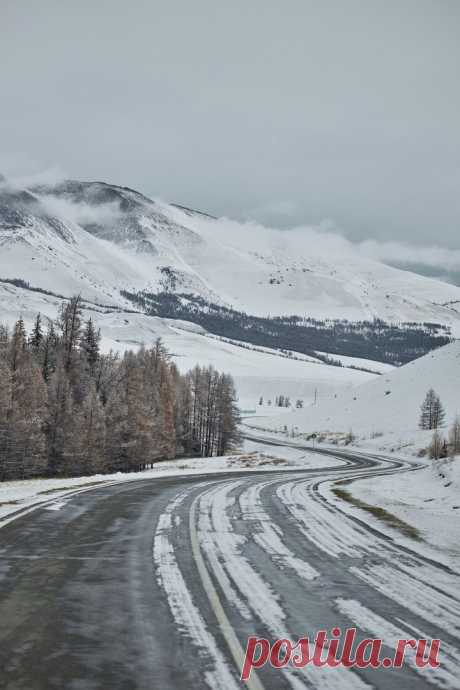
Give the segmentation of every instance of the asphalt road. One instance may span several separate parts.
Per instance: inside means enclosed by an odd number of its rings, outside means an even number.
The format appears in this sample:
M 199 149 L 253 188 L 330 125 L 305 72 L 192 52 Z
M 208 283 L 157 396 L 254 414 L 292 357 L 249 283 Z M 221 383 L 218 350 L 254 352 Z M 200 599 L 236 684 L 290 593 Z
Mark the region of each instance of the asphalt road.
M 306 669 L 296 672 L 265 667 L 252 676 L 251 690 L 273 690 L 309 688 L 351 690 L 372 687 L 386 689 L 460 688 L 460 597 L 459 578 L 448 569 L 400 545 L 361 520 L 346 514 L 342 505 L 323 490 L 332 479 L 402 471 L 398 463 L 345 452 L 340 462 L 326 453 L 322 469 L 284 472 L 239 473 L 145 480 L 99 488 L 70 497 L 56 511 L 44 506 L 0 528 L 0 687 L 10 690 L 161 690 L 203 688 L 229 690 L 244 686 L 239 680 L 242 653 L 248 636 L 298 638 L 323 629 L 357 627 L 359 638 L 380 636 L 390 645 L 397 636 L 441 638 L 443 654 L 440 669 L 416 671 L 412 662 L 399 669 Z

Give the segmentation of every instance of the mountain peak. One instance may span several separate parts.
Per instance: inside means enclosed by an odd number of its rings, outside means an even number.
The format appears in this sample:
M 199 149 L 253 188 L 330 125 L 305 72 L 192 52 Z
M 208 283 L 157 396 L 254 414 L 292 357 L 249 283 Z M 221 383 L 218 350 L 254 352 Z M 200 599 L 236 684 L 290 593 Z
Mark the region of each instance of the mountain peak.
M 191 295 L 206 302 L 262 317 L 296 315 L 301 318 L 371 321 L 376 318 L 389 322 L 429 322 L 449 325 L 460 332 L 460 288 L 394 268 L 366 258 L 355 251 L 352 244 L 332 246 L 330 238 L 326 244 L 320 233 L 309 229 L 299 232 L 268 230 L 261 227 L 222 219 L 176 204 L 157 202 L 130 188 L 98 181 L 69 180 L 50 185 L 36 185 L 26 191 L 2 186 L 0 192 L 0 278 L 21 279 L 36 287 L 65 295 L 79 293 L 101 304 L 114 303 L 127 307 L 121 291 L 155 293 L 168 291 L 180 295 Z

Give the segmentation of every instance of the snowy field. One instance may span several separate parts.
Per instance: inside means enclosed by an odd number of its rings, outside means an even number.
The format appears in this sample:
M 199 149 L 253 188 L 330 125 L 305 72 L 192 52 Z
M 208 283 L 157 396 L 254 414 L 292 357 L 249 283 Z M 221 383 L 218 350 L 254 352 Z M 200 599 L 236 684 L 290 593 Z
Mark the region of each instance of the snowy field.
M 437 552 L 437 559 L 448 563 L 460 573 L 460 456 L 452 460 L 427 461 L 427 466 L 414 472 L 370 479 L 359 480 L 346 487 L 353 496 L 368 504 L 382 508 L 418 530 L 423 540 Z M 355 511 L 360 509 L 351 508 Z
M 352 444 L 345 446 L 343 440 L 337 444 L 312 440 L 305 442 L 328 451 L 343 450 L 372 455 L 377 454 L 392 460 L 399 460 L 414 468 L 407 471 L 397 470 L 394 474 L 354 480 L 342 487 L 340 483 L 330 482 L 319 489 L 330 501 L 339 505 L 340 509 L 363 518 L 376 529 L 405 544 L 410 548 L 452 567 L 460 573 L 460 455 L 453 459 L 432 460 L 414 457 L 414 448 L 428 444 L 432 432 L 419 431 L 413 434 L 412 443 L 402 444 L 401 450 L 387 447 L 383 456 L 381 446 L 389 442 L 389 435 L 370 441 L 356 439 Z M 405 536 L 371 513 L 334 494 L 333 488 L 343 488 L 351 497 L 372 507 L 383 509 L 417 531 L 420 536 L 420 542 Z M 278 433 L 260 432 L 265 438 L 280 442 L 284 436 Z M 284 435 L 287 443 L 301 443 L 303 438 L 293 437 Z M 288 445 L 279 450 L 283 455 L 289 451 Z M 246 440 L 245 447 L 250 451 L 253 443 Z
M 294 410 L 288 419 L 285 415 L 279 417 L 273 416 L 268 420 L 259 419 L 260 426 L 280 431 L 287 424 L 290 428 L 297 428 L 300 433 L 347 433 L 351 430 L 364 442 L 382 450 L 401 450 L 413 445 L 415 450 L 418 442 L 426 442 L 426 434 L 421 436 L 418 428 L 421 404 L 429 388 L 433 387 L 440 397 L 446 412 L 446 428 L 460 410 L 460 390 L 458 384 L 460 377 L 460 340 L 434 351 L 410 363 L 348 390 L 334 392 L 330 395 L 318 395 L 316 404 L 300 410 Z

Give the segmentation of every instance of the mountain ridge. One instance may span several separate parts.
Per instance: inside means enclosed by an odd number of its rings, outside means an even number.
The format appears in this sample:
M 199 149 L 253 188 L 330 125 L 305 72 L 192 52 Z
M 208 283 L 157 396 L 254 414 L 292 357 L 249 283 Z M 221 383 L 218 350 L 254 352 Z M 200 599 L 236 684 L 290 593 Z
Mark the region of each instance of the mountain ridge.
M 260 319 L 339 320 L 342 324 L 380 320 L 388 323 L 439 324 L 442 335 L 460 333 L 460 312 L 454 307 L 460 300 L 460 288 L 393 268 L 358 255 L 349 243 L 308 228 L 301 231 L 277 231 L 250 223 L 242 224 L 181 206 L 151 199 L 129 187 L 94 181 L 64 180 L 53 185 L 34 185 L 26 189 L 16 188 L 3 181 L 0 186 L 0 303 L 13 299 L 11 288 L 7 295 L 5 286 L 15 284 L 15 298 L 23 311 L 29 312 L 27 290 L 34 290 L 54 300 L 80 293 L 88 302 L 124 311 L 141 310 L 132 295 L 174 296 L 179 303 L 194 302 L 204 314 L 221 311 L 253 317 L 255 323 L 247 332 L 256 332 Z M 319 350 L 353 356 L 351 351 L 321 341 Z M 158 312 L 159 316 L 194 320 L 194 310 L 177 313 Z M 225 333 L 225 321 L 219 335 L 245 340 L 245 332 Z M 276 328 L 270 342 L 256 343 L 272 347 L 276 340 Z M 315 356 L 306 344 L 299 351 Z M 295 350 L 295 341 L 289 340 L 289 349 Z

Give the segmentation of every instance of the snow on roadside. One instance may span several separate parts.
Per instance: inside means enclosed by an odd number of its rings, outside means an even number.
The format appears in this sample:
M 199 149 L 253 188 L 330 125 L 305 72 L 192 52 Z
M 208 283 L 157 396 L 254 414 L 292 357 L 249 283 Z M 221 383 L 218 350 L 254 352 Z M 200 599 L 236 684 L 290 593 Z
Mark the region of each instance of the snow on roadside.
M 397 532 L 393 527 L 389 527 L 377 517 L 333 494 L 334 481 L 321 486 L 321 492 L 343 511 L 363 518 L 374 527 L 414 550 L 447 565 L 460 573 L 460 458 L 432 461 L 425 457 L 415 457 L 416 449 L 428 445 L 432 431 L 415 430 L 403 440 L 388 434 L 371 439 L 356 438 L 352 444 L 344 445 L 345 436 L 341 434 L 325 436 L 326 442 L 319 443 L 317 439 L 306 440 L 306 435 L 299 434 L 292 438 L 287 434 L 259 430 L 257 434 L 266 439 L 280 442 L 313 445 L 331 451 L 338 450 L 381 455 L 392 460 L 400 460 L 414 467 L 414 471 L 397 471 L 392 474 L 363 479 L 356 479 L 343 487 L 354 498 L 376 508 L 382 508 L 392 515 L 419 531 L 422 541 L 418 542 Z M 286 446 L 281 449 L 284 454 L 291 452 L 301 457 L 302 451 Z M 257 442 L 245 441 L 248 450 L 257 448 Z M 308 457 L 309 451 L 305 448 L 304 452 Z
M 341 391 L 328 398 L 318 396 L 317 404 L 292 411 L 288 414 L 264 418 L 260 415 L 245 419 L 246 426 L 259 435 L 277 434 L 278 441 L 293 439 L 297 443 L 316 444 L 322 447 L 363 451 L 409 462 L 420 467 L 411 471 L 354 481 L 346 486 L 346 491 L 351 495 L 350 500 L 335 495 L 328 489 L 328 499 L 337 503 L 339 509 L 364 517 L 382 531 L 386 531 L 399 540 L 409 540 L 412 548 L 430 550 L 430 555 L 460 571 L 460 459 L 433 461 L 423 454 L 431 442 L 433 431 L 419 429 L 420 406 L 429 388 L 433 387 L 440 397 L 446 413 L 445 422 L 439 433 L 446 439 L 451 423 L 460 409 L 457 383 L 460 370 L 460 341 L 455 341 L 401 367 L 388 372 L 372 381 L 348 390 Z M 423 541 L 416 542 L 388 527 L 369 510 L 352 504 L 354 498 L 374 508 L 381 508 L 418 531 Z
M 460 457 L 452 460 L 428 461 L 425 467 L 412 472 L 358 480 L 345 487 L 352 496 L 368 504 L 382 508 L 418 530 L 422 538 L 438 552 L 440 558 L 445 559 L 460 571 Z
M 263 453 L 261 448 L 255 446 L 243 454 L 214 458 L 205 458 L 183 459 L 159 462 L 151 469 L 140 472 L 104 474 L 69 478 L 63 478 L 20 480 L 0 483 L 0 524 L 13 514 L 46 502 L 57 508 L 62 498 L 76 491 L 85 490 L 116 482 L 125 482 L 172 476 L 183 476 L 206 473 L 248 471 L 275 471 L 280 469 L 311 468 L 325 466 L 324 458 L 319 458 L 310 453 L 294 453 L 287 451 L 280 456 L 277 451 L 270 455 Z

